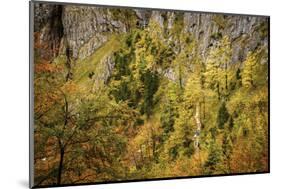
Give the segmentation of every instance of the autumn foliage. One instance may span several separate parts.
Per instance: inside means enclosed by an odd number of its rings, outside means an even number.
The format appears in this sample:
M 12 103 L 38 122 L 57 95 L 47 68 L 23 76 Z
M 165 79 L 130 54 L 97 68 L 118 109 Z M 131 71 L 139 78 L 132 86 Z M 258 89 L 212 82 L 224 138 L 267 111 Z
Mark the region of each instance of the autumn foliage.
M 268 78 L 267 47 L 262 44 L 252 51 L 240 62 L 231 62 L 233 50 L 229 36 L 217 36 L 215 45 L 207 49 L 206 57 L 203 57 L 197 40 L 189 33 L 182 32 L 179 26 L 171 29 L 173 40 L 163 41 L 168 34 L 155 22 L 150 22 L 146 28 L 134 29 L 119 37 L 112 37 L 90 57 L 80 60 L 75 59 L 63 52 L 53 59 L 41 56 L 43 46 L 39 44 L 39 33 L 35 33 L 34 94 L 35 185 L 40 186 L 155 178 L 262 172 L 268 172 Z M 109 55 L 115 67 L 109 72 L 104 65 Z M 171 48 L 176 45 L 180 45 L 180 49 L 175 51 Z

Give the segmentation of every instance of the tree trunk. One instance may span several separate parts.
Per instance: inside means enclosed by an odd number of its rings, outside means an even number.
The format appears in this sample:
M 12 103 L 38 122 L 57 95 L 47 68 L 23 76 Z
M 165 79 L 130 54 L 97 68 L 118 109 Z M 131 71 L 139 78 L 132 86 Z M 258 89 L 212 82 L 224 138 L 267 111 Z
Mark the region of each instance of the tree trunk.
M 65 152 L 64 147 L 61 147 L 60 150 L 60 159 L 58 171 L 57 182 L 58 185 L 62 184 L 61 183 L 61 179 L 63 168 L 64 158 L 64 154 Z
M 140 152 L 142 163 L 144 162 L 144 158 L 142 149 L 142 145 L 140 145 Z
M 140 168 L 140 166 L 138 165 L 134 152 L 133 154 L 133 158 L 135 165 L 136 169 L 139 170 Z
M 228 66 L 226 62 L 225 67 L 225 88 L 227 91 L 228 87 L 228 77 L 227 72 Z
M 196 153 L 199 152 L 199 137 L 201 129 L 200 113 L 200 104 L 201 103 L 197 102 L 196 107 L 195 121 L 196 121 L 197 128 L 195 136 L 195 141 L 194 145 Z
M 203 119 L 205 122 L 206 112 L 205 110 L 206 106 L 205 108 L 206 104 L 205 101 L 205 97 L 204 95 L 203 102 Z
M 225 79 L 225 87 L 227 91 L 228 88 L 228 77 L 226 72 Z
M 180 89 L 183 89 L 182 74 L 181 63 L 179 63 L 179 83 Z
M 218 100 L 220 100 L 220 86 L 218 82 L 217 84 L 217 88 Z

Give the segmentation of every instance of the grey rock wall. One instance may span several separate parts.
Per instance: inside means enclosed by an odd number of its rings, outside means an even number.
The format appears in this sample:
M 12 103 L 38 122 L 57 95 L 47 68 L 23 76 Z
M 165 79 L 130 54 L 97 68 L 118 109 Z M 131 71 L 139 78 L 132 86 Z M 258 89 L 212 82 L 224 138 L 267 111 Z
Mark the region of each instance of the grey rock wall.
M 211 14 L 184 13 L 184 31 L 194 34 L 199 43 L 199 48 L 203 55 L 207 56 L 208 48 L 213 45 L 217 42 L 219 37 L 226 35 L 230 37 L 233 53 L 232 62 L 235 63 L 244 60 L 248 52 L 253 50 L 259 46 L 267 46 L 268 42 L 268 36 L 263 36 L 264 34 L 260 32 L 261 27 L 266 27 L 268 18 L 264 17 L 235 16 L 227 15 L 227 16 Z
M 91 54 L 104 43 L 107 39 L 108 34 L 117 32 L 117 33 L 126 31 L 125 24 L 118 20 L 114 20 L 111 13 L 108 9 L 92 7 L 82 6 L 79 7 L 75 6 L 67 6 L 69 5 L 63 7 L 62 21 L 64 29 L 64 34 L 67 45 L 72 49 L 74 58 L 85 58 Z
M 127 23 L 128 19 L 125 14 L 114 15 L 117 9 L 97 7 L 77 6 L 66 5 L 62 6 L 43 4 L 36 4 L 35 9 L 35 31 L 41 32 L 41 41 L 47 43 L 54 43 L 49 39 L 55 39 L 55 44 L 49 44 L 49 46 L 59 46 L 60 52 L 64 53 L 66 47 L 70 48 L 74 58 L 84 58 L 90 55 L 104 43 L 107 41 L 109 35 L 113 33 L 121 33 L 126 32 L 130 29 Z M 192 35 L 198 42 L 199 46 L 199 50 L 202 54 L 203 58 L 207 56 L 209 48 L 217 43 L 221 36 L 228 35 L 231 41 L 233 52 L 232 62 L 235 63 L 244 60 L 248 51 L 253 50 L 259 46 L 267 46 L 268 38 L 266 32 L 262 29 L 267 27 L 267 17 L 239 16 L 212 14 L 183 12 L 177 13 L 170 11 L 161 11 L 155 10 L 153 11 L 141 9 L 131 9 L 131 13 L 135 15 L 136 23 L 135 27 L 145 28 L 151 20 L 159 23 L 162 28 L 166 30 L 172 30 L 176 19 L 182 19 L 182 32 Z M 63 28 L 55 28 L 53 27 L 62 27 Z M 53 56 L 57 55 L 55 52 Z

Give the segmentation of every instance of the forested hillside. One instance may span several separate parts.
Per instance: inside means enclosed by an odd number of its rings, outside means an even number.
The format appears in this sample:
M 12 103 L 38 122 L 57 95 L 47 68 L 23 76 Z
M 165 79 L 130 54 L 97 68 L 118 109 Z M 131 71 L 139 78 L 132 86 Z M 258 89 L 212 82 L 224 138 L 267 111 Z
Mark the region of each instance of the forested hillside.
M 269 78 L 268 67 L 268 18 L 262 17 L 180 12 L 174 11 L 159 11 L 116 8 L 100 8 L 81 6 L 46 4 L 36 3 L 34 9 L 34 96 L 35 186 L 70 184 L 172 177 L 261 172 L 268 172 L 268 86 Z

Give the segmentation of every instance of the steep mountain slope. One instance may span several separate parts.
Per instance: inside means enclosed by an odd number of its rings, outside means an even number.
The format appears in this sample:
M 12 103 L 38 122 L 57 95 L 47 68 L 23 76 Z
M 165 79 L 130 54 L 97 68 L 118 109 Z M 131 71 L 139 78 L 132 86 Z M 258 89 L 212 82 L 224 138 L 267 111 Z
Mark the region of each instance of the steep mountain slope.
M 34 32 L 34 56 L 35 138 L 35 184 L 39 186 L 126 180 L 160 178 L 179 176 L 194 176 L 268 171 L 268 40 L 268 18 L 261 16 L 232 15 L 141 9 L 132 9 L 35 3 Z

